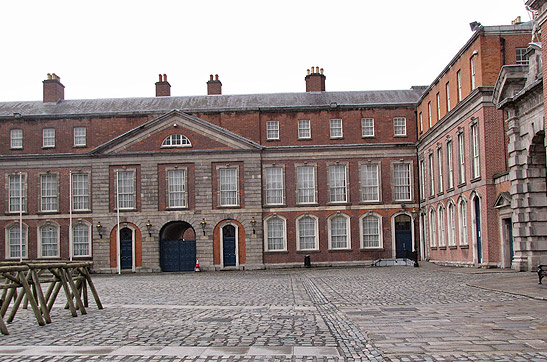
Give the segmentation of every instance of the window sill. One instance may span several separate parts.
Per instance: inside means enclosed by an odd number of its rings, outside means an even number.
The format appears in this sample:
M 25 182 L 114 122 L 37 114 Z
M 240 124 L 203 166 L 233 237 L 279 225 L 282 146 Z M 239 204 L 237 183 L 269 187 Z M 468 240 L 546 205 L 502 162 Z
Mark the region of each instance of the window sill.
M 219 205 L 218 204 L 217 209 L 240 209 L 241 207 L 241 205 Z
M 469 245 L 460 245 L 460 249 L 469 249 Z
M 439 197 L 445 194 L 443 193 L 445 192 L 438 192 L 437 195 L 437 197 Z
M 61 213 L 57 210 L 50 210 L 52 211 L 46 210 L 48 211 L 39 211 L 35 214 L 40 215 L 45 215 L 57 214 Z
M 278 139 L 266 139 L 266 142 L 271 142 L 280 141 L 279 137 Z
M 184 211 L 189 209 L 189 207 L 187 206 L 185 207 L 167 207 L 166 206 L 165 211 Z
M 352 204 L 347 201 L 336 201 L 334 202 L 327 202 L 327 205 L 340 206 L 347 206 Z
M 404 135 L 394 135 L 395 138 L 403 138 L 408 137 L 406 134 Z
M 330 137 L 330 140 L 342 140 L 345 138 L 341 137 Z
M 437 247 L 435 246 L 431 246 L 430 249 L 433 250 L 437 250 Z
M 14 147 L 16 148 L 13 147 L 9 149 L 12 150 L 23 150 L 23 147 Z
M 91 209 L 81 209 L 77 210 L 72 210 L 72 213 L 82 214 L 86 213 L 90 213 L 91 211 Z
M 264 204 L 263 207 L 266 208 L 284 208 L 288 206 L 285 204 Z
M 296 206 L 301 207 L 308 207 L 313 206 L 311 207 L 319 206 L 319 203 L 297 203 Z
M 431 200 L 435 198 L 437 196 L 433 195 L 431 195 L 427 198 L 429 198 L 429 200 Z
M 458 188 L 461 188 L 466 186 L 466 182 L 465 182 L 458 184 Z
M 277 254 L 286 254 L 290 253 L 286 250 L 271 250 L 263 252 L 268 255 L 268 254 L 272 255 Z
M 379 248 L 361 248 L 359 249 L 361 253 L 362 252 L 377 251 L 385 251 L 385 249 L 381 247 Z
M 328 249 L 328 253 L 346 252 L 350 252 L 354 251 L 352 249 L 344 248 L 345 249 L 340 248 L 338 249 Z
M 481 180 L 481 177 L 479 176 L 477 177 L 476 177 L 470 180 L 471 183 L 473 183 L 477 182 Z
M 449 246 L 449 249 L 453 250 L 458 248 L 456 247 L 458 246 Z
M 372 139 L 376 138 L 375 135 L 369 135 L 365 136 L 362 136 L 362 139 Z
M 119 209 L 119 212 L 134 212 L 138 210 L 135 208 L 128 208 L 126 209 Z M 113 210 L 114 212 L 118 211 L 118 209 L 114 208 Z
M 382 201 L 380 200 L 376 200 L 374 201 L 360 201 L 359 205 L 360 204 L 365 205 L 381 205 L 382 203 Z
M 73 145 L 73 148 L 85 148 L 88 146 L 86 145 Z
M 18 211 L 6 211 L 5 215 L 18 215 L 21 213 Z M 23 210 L 22 215 L 28 215 L 28 212 Z
M 446 246 L 441 246 L 437 249 L 442 250 L 446 250 L 447 249 Z
M 55 146 L 42 146 L 42 149 L 55 149 Z
M 298 250 L 297 249 L 296 254 L 305 254 L 316 253 L 320 253 L 320 250 L 315 250 L 315 249 L 313 250 Z
M 297 140 L 302 141 L 309 141 L 313 139 L 310 137 L 302 138 L 298 137 L 300 138 L 297 138 Z
M 451 187 L 447 189 L 446 192 L 448 193 L 454 191 L 454 187 Z

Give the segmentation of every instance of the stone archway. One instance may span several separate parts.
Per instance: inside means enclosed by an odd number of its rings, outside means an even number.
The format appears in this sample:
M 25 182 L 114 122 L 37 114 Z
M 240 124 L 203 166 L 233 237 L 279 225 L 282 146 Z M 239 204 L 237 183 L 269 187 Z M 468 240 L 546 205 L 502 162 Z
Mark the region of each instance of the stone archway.
M 181 221 L 174 221 L 164 225 L 160 231 L 160 266 L 163 272 L 193 271 L 196 265 L 196 235 L 195 230 L 189 222 Z

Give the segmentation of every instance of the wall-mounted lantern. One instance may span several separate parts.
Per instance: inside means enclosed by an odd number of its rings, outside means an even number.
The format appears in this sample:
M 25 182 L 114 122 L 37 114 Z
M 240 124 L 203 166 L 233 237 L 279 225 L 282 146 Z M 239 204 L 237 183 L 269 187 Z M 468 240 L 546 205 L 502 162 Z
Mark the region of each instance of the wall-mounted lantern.
M 205 235 L 205 230 L 207 223 L 205 220 L 205 219 L 204 217 L 200 223 L 203 233 L 204 237 Z

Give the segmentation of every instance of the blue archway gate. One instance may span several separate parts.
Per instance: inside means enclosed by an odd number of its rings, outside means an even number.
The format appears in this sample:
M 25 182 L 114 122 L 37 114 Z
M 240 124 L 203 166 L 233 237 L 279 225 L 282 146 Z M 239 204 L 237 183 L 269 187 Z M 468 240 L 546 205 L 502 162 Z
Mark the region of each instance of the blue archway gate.
M 193 271 L 196 264 L 196 245 L 195 232 L 193 228 L 189 223 L 182 221 L 177 221 L 166 224 L 161 230 L 160 235 L 160 266 L 163 272 Z

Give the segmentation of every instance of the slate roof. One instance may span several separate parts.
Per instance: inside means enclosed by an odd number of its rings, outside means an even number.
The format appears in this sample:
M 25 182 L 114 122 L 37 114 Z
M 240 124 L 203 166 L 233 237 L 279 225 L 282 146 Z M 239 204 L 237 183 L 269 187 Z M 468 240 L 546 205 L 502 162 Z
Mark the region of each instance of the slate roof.
M 0 102 L 0 117 L 13 117 L 16 112 L 24 117 L 35 116 L 57 116 L 146 113 L 159 113 L 177 110 L 186 112 L 233 111 L 255 110 L 260 109 L 325 107 L 338 106 L 382 106 L 415 105 L 426 87 L 414 87 L 408 90 L 357 91 L 339 92 L 318 92 L 263 94 L 237 95 L 223 95 L 172 97 L 123 98 L 103 99 L 64 100 L 58 103 L 44 103 L 40 101 L 24 101 Z

